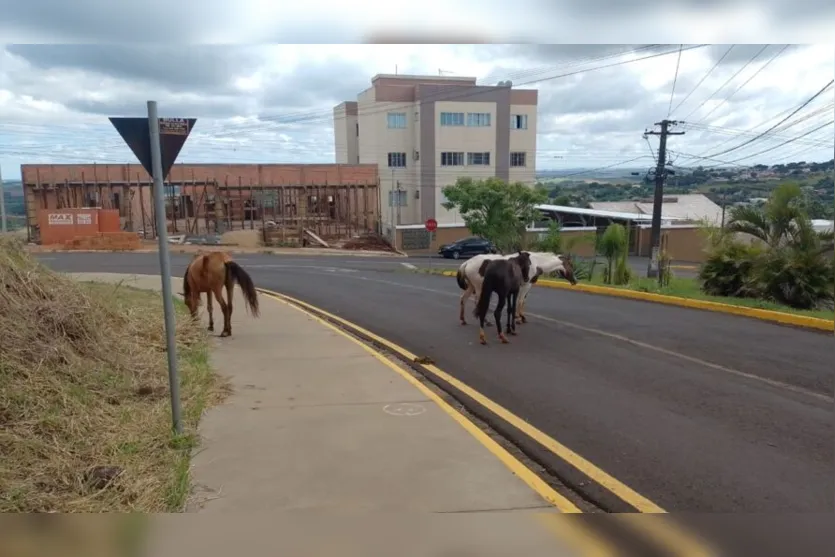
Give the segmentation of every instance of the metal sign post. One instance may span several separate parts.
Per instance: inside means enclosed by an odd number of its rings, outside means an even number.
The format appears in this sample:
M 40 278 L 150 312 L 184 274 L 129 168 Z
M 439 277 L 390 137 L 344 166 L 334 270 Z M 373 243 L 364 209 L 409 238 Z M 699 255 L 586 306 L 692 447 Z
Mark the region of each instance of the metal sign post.
M 432 235 L 437 228 L 437 222 L 434 218 L 430 218 L 425 221 L 425 229 L 429 232 L 430 236 L 429 243 L 430 241 L 430 249 L 431 247 Z M 429 258 L 429 264 L 430 274 L 433 270 L 433 260 L 434 254 L 430 253 Z
M 131 149 L 147 172 L 153 179 L 153 197 L 159 256 L 164 312 L 169 380 L 173 428 L 176 433 L 182 433 L 182 424 L 176 349 L 176 328 L 171 281 L 164 182 L 197 119 L 171 118 L 159 119 L 156 101 L 148 101 L 147 106 L 148 118 L 110 118 L 111 122 Z
M 163 177 L 160 135 L 161 127 L 157 112 L 157 105 L 155 101 L 148 101 L 148 117 L 151 159 L 153 182 L 153 196 L 156 221 L 159 257 L 163 299 L 170 392 L 173 426 L 176 433 L 182 433 L 181 410 L 180 403 L 176 348 L 176 326 L 171 285 L 170 261 L 169 256 L 166 212 L 165 211 Z

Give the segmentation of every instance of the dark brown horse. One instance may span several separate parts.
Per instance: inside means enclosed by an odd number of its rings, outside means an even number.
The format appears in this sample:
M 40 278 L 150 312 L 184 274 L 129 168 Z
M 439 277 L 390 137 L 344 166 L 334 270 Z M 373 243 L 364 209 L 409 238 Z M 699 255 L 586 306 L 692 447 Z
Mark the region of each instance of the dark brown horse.
M 491 298 L 494 291 L 498 296 L 498 301 L 494 314 L 499 340 L 503 343 L 509 343 L 501 328 L 501 313 L 507 301 L 507 322 L 506 333 L 512 335 L 516 335 L 516 325 L 515 318 L 520 287 L 530 279 L 531 269 L 531 258 L 529 252 L 519 252 L 516 256 L 505 259 L 484 260 L 479 269 L 479 274 L 484 277 L 474 315 L 480 319 L 479 340 L 481 344 L 487 344 L 484 329 L 485 321 Z
M 211 252 L 197 255 L 188 266 L 185 272 L 183 296 L 193 318 L 197 318 L 197 313 L 200 303 L 200 293 L 207 293 L 207 307 L 209 315 L 209 331 L 214 331 L 212 296 L 216 297 L 223 313 L 224 323 L 223 330 L 220 336 L 226 337 L 231 335 L 231 317 L 233 309 L 233 290 L 235 283 L 239 285 L 244 295 L 246 306 L 255 318 L 260 314 L 257 293 L 250 275 L 225 252 Z M 222 291 L 225 286 L 227 294 L 227 301 L 223 300 Z

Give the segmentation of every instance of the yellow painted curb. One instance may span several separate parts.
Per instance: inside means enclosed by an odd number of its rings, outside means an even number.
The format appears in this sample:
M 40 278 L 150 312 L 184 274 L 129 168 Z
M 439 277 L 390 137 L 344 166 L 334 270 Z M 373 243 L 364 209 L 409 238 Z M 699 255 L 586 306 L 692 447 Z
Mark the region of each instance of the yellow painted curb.
M 548 288 L 569 290 L 638 300 L 736 315 L 805 328 L 831 332 L 835 332 L 835 321 L 783 312 L 734 305 L 702 300 L 624 289 L 592 285 L 578 284 L 573 286 L 566 282 L 539 280 L 536 285 Z M 456 271 L 441 271 L 440 274 L 452 277 L 456 276 Z

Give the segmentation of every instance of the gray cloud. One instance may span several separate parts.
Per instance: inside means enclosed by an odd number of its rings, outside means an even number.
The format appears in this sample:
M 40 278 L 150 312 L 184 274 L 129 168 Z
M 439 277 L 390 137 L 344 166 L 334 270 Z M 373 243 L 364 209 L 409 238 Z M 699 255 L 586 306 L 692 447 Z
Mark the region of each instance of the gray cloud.
M 264 111 L 274 113 L 284 110 L 313 109 L 328 109 L 332 106 L 346 100 L 356 100 L 357 94 L 370 87 L 372 75 L 359 63 L 335 59 L 324 62 L 303 63 L 296 67 L 291 75 L 271 81 L 260 95 L 260 105 Z
M 614 16 L 639 14 L 659 9 L 657 0 L 633 0 L 629 2 L 622 2 L 618 0 L 585 0 L 581 2 L 573 2 L 561 8 L 567 13 L 573 15 L 585 15 L 589 14 Z M 806 0 L 801 4 L 785 0 L 761 0 L 756 6 L 769 10 L 773 15 L 790 19 L 808 19 L 817 17 L 824 13 L 835 13 L 835 7 L 830 0 Z M 743 0 L 667 0 L 664 4 L 664 8 L 683 8 L 695 11 L 705 12 L 743 6 L 750 6 L 750 3 Z
M 615 67 L 573 76 L 557 86 L 547 89 L 540 94 L 540 111 L 549 114 L 579 114 L 606 111 L 632 109 L 645 101 L 649 92 L 642 86 L 636 74 Z
M 109 0 L 39 0 L 35 2 L 13 2 L 3 8 L 3 15 L 0 30 L 12 30 L 34 36 L 32 42 L 112 41 L 119 42 L 145 36 L 140 41 L 153 40 L 158 37 L 169 37 L 176 41 L 191 42 L 205 36 L 209 20 L 221 20 L 228 4 L 219 0 L 203 0 L 198 11 L 191 2 L 172 2 L 164 0 L 146 0 L 142 3 L 116 2 Z
M 174 92 L 197 91 L 207 93 L 230 92 L 233 79 L 257 68 L 262 61 L 253 49 L 244 47 L 207 45 L 186 47 L 182 46 L 118 45 L 6 45 L 6 51 L 24 59 L 37 68 L 46 70 L 57 69 L 77 69 L 128 80 L 134 80 L 161 85 Z

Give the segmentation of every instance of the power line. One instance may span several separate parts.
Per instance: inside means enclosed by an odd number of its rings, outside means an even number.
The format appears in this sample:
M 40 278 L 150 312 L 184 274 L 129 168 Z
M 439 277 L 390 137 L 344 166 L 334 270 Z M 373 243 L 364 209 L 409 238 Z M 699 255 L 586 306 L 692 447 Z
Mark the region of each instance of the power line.
M 792 116 L 804 108 L 827 90 L 832 85 L 835 80 L 830 80 L 825 86 L 802 104 L 779 122 L 760 134 L 734 147 L 712 154 L 713 157 L 722 155 L 733 151 L 743 147 L 763 137 L 786 121 Z
M 672 87 L 668 109 L 668 114 L 668 119 L 672 110 L 672 102 L 673 102 L 676 85 L 680 64 L 683 45 L 681 43 L 679 48 L 676 67 Z
M 686 95 L 684 99 L 677 104 L 670 114 L 676 111 L 683 103 L 687 101 L 690 97 L 701 85 L 705 80 L 721 63 L 728 55 L 733 49 L 737 45 L 733 44 L 731 46 L 706 74 L 705 74 L 692 90 Z
M 749 65 L 764 52 L 769 45 L 765 45 L 747 62 L 735 73 L 706 99 L 682 119 L 685 121 L 702 107 L 727 85 Z
M 790 112 L 794 108 L 790 107 L 781 111 L 765 120 L 764 120 L 755 126 L 745 131 L 753 133 L 759 128 L 766 125 L 770 122 L 779 118 Z M 733 141 L 734 137 L 731 137 L 727 139 L 714 146 L 715 149 L 730 142 Z M 708 151 L 704 151 L 700 154 L 704 154 L 711 149 L 706 150 Z M 691 125 L 686 123 L 685 123 L 685 125 Z M 787 127 L 791 127 L 792 124 Z
M 732 97 L 749 83 L 754 78 L 769 65 L 786 51 L 791 45 L 787 44 L 766 62 L 744 82 L 726 97 L 710 111 L 696 122 L 697 123 L 705 121 L 708 117 L 726 103 Z
M 630 60 L 623 60 L 611 63 L 594 66 L 590 68 L 581 69 L 546 77 L 537 78 L 519 83 L 514 83 L 514 85 L 529 85 L 585 73 L 602 69 L 624 65 L 671 54 L 676 53 L 677 50 L 664 51 L 666 52 L 655 53 Z M 419 102 L 419 104 L 436 100 L 453 101 L 459 98 L 471 97 L 493 93 L 492 89 L 474 92 L 472 87 L 462 86 L 457 86 L 458 89 L 464 89 L 459 94 L 447 95 L 439 95 L 434 98 Z M 385 107 L 375 110 L 369 110 L 359 114 L 363 116 L 392 111 L 391 107 Z M 681 50 L 691 50 L 700 48 L 704 48 L 708 44 L 701 44 L 685 47 Z M 311 118 L 303 121 L 305 123 L 310 123 L 323 120 L 323 118 Z M 328 113 L 327 120 L 334 119 L 331 113 Z M 218 136 L 229 136 L 229 134 L 219 133 Z M 296 120 L 291 123 L 299 123 L 303 120 Z

